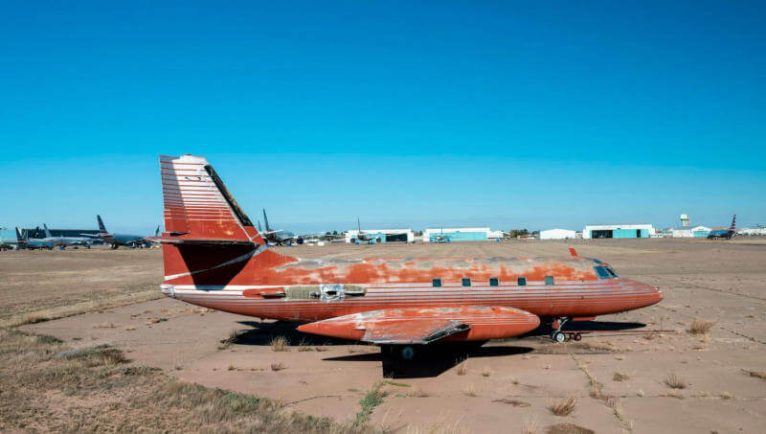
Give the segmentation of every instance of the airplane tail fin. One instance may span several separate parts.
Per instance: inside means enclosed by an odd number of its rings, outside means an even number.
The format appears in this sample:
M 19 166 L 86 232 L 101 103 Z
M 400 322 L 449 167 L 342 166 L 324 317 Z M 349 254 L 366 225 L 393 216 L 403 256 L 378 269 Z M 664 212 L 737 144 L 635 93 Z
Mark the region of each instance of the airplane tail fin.
M 100 232 L 105 234 L 108 233 L 108 232 L 100 215 L 97 215 L 97 220 Z
M 26 244 L 28 237 L 28 233 L 27 233 L 18 227 L 16 227 L 15 230 L 16 232 L 17 242 L 20 246 Z
M 224 184 L 222 180 L 205 158 L 188 155 L 178 157 L 160 156 L 161 175 L 163 188 L 165 232 L 162 237 L 166 281 L 178 279 L 191 279 L 195 284 L 218 285 L 230 283 L 246 267 L 259 268 L 295 260 L 266 250 L 266 243 Z
M 154 236 L 157 237 L 160 235 L 160 225 L 158 225 L 155 231 Z
M 736 214 L 734 214 L 731 225 L 729 229 L 730 232 L 736 232 Z
M 267 232 L 269 232 L 271 231 L 268 220 L 265 208 L 263 208 L 263 212 L 265 228 Z
M 48 228 L 47 229 L 47 224 L 43 224 L 45 236 L 47 238 L 51 238 L 52 236 Z

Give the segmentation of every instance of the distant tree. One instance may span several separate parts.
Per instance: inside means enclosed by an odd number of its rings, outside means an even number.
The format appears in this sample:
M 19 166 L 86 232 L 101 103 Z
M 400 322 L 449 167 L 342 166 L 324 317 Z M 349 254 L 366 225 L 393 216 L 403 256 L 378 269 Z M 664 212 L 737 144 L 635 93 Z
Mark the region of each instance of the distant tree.
M 512 238 L 516 238 L 529 235 L 529 231 L 526 229 L 511 229 L 508 235 Z

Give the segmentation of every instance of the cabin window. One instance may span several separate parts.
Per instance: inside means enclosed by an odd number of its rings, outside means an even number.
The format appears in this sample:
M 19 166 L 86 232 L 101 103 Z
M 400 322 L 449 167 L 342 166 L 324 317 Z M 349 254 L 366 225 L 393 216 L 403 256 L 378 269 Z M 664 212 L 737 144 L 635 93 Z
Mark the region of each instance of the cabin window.
M 518 286 L 525 286 L 527 285 L 527 281 L 526 277 L 519 277 L 518 276 L 517 281 Z
M 553 285 L 555 284 L 554 277 L 552 276 L 545 276 L 544 279 L 545 285 Z
M 489 283 L 491 287 L 495 287 L 499 286 L 499 279 L 495 277 L 496 278 L 490 278 Z
M 465 287 L 470 287 L 471 285 L 471 279 L 469 278 L 463 278 L 462 281 L 462 286 Z
M 441 279 L 436 278 L 438 279 L 432 279 L 432 286 L 435 287 L 441 287 L 442 285 Z
M 604 266 L 595 266 L 597 267 L 593 267 L 599 279 L 607 279 L 611 277 L 610 274 Z
M 611 267 L 607 266 L 606 265 L 606 269 L 613 278 L 617 278 L 618 276 L 614 270 Z

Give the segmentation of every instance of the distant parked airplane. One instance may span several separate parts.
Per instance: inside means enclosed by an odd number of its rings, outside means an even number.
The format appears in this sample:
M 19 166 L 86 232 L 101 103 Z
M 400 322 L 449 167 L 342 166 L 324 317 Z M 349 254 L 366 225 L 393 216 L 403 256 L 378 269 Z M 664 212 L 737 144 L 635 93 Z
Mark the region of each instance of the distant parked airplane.
M 70 246 L 76 246 L 74 247 L 83 246 L 90 250 L 92 243 L 92 238 L 87 237 L 83 236 L 79 237 L 63 236 L 53 236 L 49 230 L 46 224 L 43 224 L 45 235 L 45 239 L 50 241 L 57 247 L 64 249 Z
M 161 157 L 166 232 L 162 239 L 165 278 L 161 288 L 167 296 L 198 305 L 234 313 L 268 319 L 302 321 L 299 331 L 338 338 L 362 341 L 380 345 L 386 353 L 409 361 L 422 346 L 441 341 L 482 341 L 519 336 L 536 329 L 542 322 L 553 326 L 552 339 L 561 343 L 569 338 L 562 328 L 568 320 L 618 313 L 653 305 L 663 298 L 662 292 L 653 286 L 617 276 L 608 265 L 598 260 L 576 256 L 557 258 L 436 258 L 302 259 L 278 253 L 269 247 L 205 158 L 186 155 L 181 157 Z M 191 195 L 199 197 L 192 207 L 183 199 Z
M 97 220 L 100 232 L 96 236 L 85 234 L 82 235 L 100 238 L 110 245 L 112 249 L 116 249 L 120 246 L 125 246 L 133 248 L 140 248 L 149 247 L 152 241 L 149 237 L 145 237 L 140 235 L 118 234 L 110 234 L 107 230 L 100 215 L 97 215 Z M 155 233 L 155 237 L 159 235 L 159 226 L 158 229 Z
M 356 237 L 356 243 L 359 244 L 364 243 L 371 244 L 380 243 L 380 237 L 374 237 L 366 233 L 361 230 L 360 220 L 361 219 L 357 218 L 358 227 L 358 231 Z
M 288 246 L 292 245 L 295 235 L 291 232 L 284 230 L 279 229 L 277 230 L 273 230 L 270 228 L 265 208 L 264 207 L 263 212 L 264 222 L 266 231 L 262 232 L 267 242 L 271 243 L 271 244 L 280 246 L 284 245 Z
M 21 228 L 16 227 L 17 245 L 18 249 L 30 249 L 28 250 L 43 249 L 52 250 L 55 246 L 52 240 L 45 238 L 34 238 L 30 239 L 27 232 L 20 229 Z
M 736 214 L 734 214 L 730 227 L 727 229 L 719 229 L 713 230 L 708 234 L 707 239 L 723 239 L 730 240 L 736 233 Z

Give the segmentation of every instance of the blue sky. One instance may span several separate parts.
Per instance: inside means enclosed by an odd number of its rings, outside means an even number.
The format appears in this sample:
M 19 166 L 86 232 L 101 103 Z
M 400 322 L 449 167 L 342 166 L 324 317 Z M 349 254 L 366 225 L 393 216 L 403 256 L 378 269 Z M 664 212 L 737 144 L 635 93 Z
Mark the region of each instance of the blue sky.
M 157 157 L 161 154 L 193 153 L 207 156 L 254 220 L 265 205 L 275 226 L 305 231 L 353 228 L 358 215 L 365 226 L 489 225 L 498 228 L 582 227 L 586 223 L 612 222 L 675 225 L 681 211 L 690 214 L 693 223 L 724 226 L 737 211 L 741 224 L 766 223 L 766 6 L 761 2 L 396 2 L 130 2 L 3 2 L 0 7 L 0 226 L 95 227 L 95 214 L 100 212 L 111 230 L 151 232 L 161 220 L 162 209 Z

